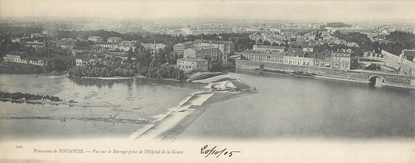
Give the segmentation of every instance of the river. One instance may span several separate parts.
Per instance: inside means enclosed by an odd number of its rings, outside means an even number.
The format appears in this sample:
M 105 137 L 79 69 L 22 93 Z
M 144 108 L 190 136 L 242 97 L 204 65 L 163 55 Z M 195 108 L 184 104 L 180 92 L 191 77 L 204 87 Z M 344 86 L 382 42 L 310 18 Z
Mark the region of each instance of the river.
M 74 100 L 92 107 L 70 106 L 66 105 L 32 104 L 4 102 L 0 102 L 0 124 L 0 139 L 44 139 L 55 138 L 59 139 L 70 138 L 107 137 L 127 137 L 131 134 L 147 125 L 150 125 L 159 120 L 159 118 L 168 113 L 171 108 L 177 107 L 181 101 L 195 92 L 200 90 L 203 86 L 195 84 L 183 83 L 171 81 L 160 81 L 148 79 L 107 80 L 79 79 L 70 79 L 65 76 L 35 75 L 14 75 L 0 74 L 0 91 L 50 95 L 57 96 L 64 100 Z M 111 116 L 120 119 L 137 120 L 139 123 L 116 123 L 102 120 Z
M 395 88 L 373 88 L 364 84 L 296 77 L 284 75 L 266 74 L 255 73 L 228 73 L 235 76 L 256 87 L 259 92 L 208 105 L 206 111 L 187 128 L 184 132 L 179 135 L 179 139 L 209 138 L 228 139 L 264 139 L 297 138 L 372 139 L 380 138 L 384 139 L 415 138 L 415 91 Z M 84 137 L 126 137 L 147 125 L 151 125 L 177 105 L 192 94 L 203 89 L 201 85 L 168 81 L 159 81 L 146 79 L 124 80 L 75 80 L 62 76 L 34 75 L 12 75 L 0 74 L 0 91 L 55 95 L 65 100 L 74 100 L 80 102 L 86 102 L 97 105 L 107 103 L 114 106 L 80 107 L 61 105 L 40 105 L 0 102 L 0 111 L 2 118 L 0 122 L 0 139 L 41 139 L 56 138 L 60 139 Z M 140 123 L 116 123 L 98 120 L 115 115 L 119 118 L 141 120 Z M 6 118 L 14 116 L 27 118 L 14 119 Z M 35 117 L 47 116 L 51 119 L 40 119 Z M 68 120 L 62 121 L 63 116 Z
M 374 88 L 365 84 L 328 80 L 322 80 L 273 74 L 261 74 L 257 72 L 245 73 L 234 73 L 228 74 L 240 78 L 250 84 L 255 86 L 259 92 L 253 95 L 236 98 L 212 105 L 194 122 L 181 134 L 180 139 L 193 138 L 195 137 L 213 139 L 217 138 L 224 139 L 302 139 L 306 138 L 319 139 L 362 139 L 366 140 L 381 139 L 406 139 L 415 137 L 415 90 L 410 90 L 391 88 Z

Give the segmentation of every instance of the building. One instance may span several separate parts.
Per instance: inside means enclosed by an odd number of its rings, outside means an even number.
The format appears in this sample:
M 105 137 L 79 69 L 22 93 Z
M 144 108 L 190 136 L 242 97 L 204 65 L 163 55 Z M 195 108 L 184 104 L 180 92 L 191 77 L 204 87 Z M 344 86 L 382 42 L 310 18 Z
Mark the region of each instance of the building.
M 233 32 L 233 28 L 221 27 L 200 27 L 198 28 L 182 28 L 181 30 L 184 34 L 189 35 L 209 34 L 218 34 L 227 33 L 231 33 Z
M 351 70 L 351 62 L 352 60 L 351 55 L 351 51 L 347 50 L 342 50 L 334 52 L 310 53 L 305 53 L 300 49 L 292 48 L 283 53 L 279 52 L 250 51 L 246 51 L 241 53 L 244 58 L 250 61 L 262 62 L 283 64 L 292 65 L 305 66 L 324 67 L 333 69 L 344 70 Z
M 208 71 L 208 69 L 209 65 L 208 60 L 199 58 L 181 58 L 177 60 L 177 68 L 184 71 L 186 73 L 193 71 Z
M 116 43 L 117 44 L 123 41 L 120 37 L 109 37 L 107 40 L 108 43 Z
M 22 53 L 15 52 L 11 54 L 7 54 L 3 59 L 4 59 L 4 62 L 23 63 L 21 64 L 30 64 L 34 65 L 43 66 L 46 64 L 44 60 L 38 58 L 26 59 L 21 58 L 21 56 L 20 56 Z
M 4 60 L 4 62 L 9 62 L 20 63 L 21 61 L 21 56 L 12 54 L 8 54 L 3 58 Z
M 303 47 L 303 52 L 309 53 L 313 53 L 314 51 L 314 47 Z
M 26 40 L 30 39 L 27 37 L 16 37 L 18 38 L 13 38 L 12 37 L 11 42 L 16 43 L 25 44 L 26 42 Z
M 75 44 L 77 40 L 73 39 L 60 39 L 62 40 L 58 40 L 56 43 L 56 46 L 61 48 L 63 49 L 67 49 L 72 50 L 75 46 Z
M 41 41 L 34 40 L 36 41 L 26 41 L 25 43 L 25 47 L 42 48 L 45 47 L 45 42 Z
M 211 61 L 218 61 L 220 56 L 219 53 L 220 53 L 219 49 L 213 46 L 195 46 L 188 49 L 184 50 L 184 54 L 183 58 L 196 58 L 207 59 Z
M 135 48 L 135 45 L 136 41 L 122 41 L 121 43 L 117 45 L 117 49 L 119 49 L 121 51 L 129 51 L 131 48 L 134 52 Z
M 105 54 L 107 54 L 111 56 L 117 56 L 126 57 L 127 56 L 127 52 L 123 51 L 109 51 Z
M 76 66 L 80 66 L 87 65 L 87 61 L 80 59 L 76 59 L 75 62 Z
M 277 63 L 284 63 L 284 53 L 276 52 L 273 53 L 260 51 L 246 51 L 241 53 L 241 55 L 245 58 L 252 61 L 266 62 Z
M 307 56 L 314 59 L 314 63 L 313 66 L 318 67 L 325 67 L 330 68 L 331 64 L 331 53 L 327 51 L 324 52 L 314 53 L 307 54 L 309 55 Z
M 285 55 L 283 59 L 285 64 L 295 65 L 312 66 L 314 65 L 314 59 L 312 58 L 308 58 L 306 57 L 293 54 L 289 54 Z
M 105 49 L 111 50 L 115 50 L 117 46 L 113 43 L 97 43 L 99 44 L 95 44 L 98 46 Z
M 102 59 L 96 58 L 89 58 L 85 57 L 83 58 L 77 58 L 75 61 L 75 65 L 78 66 L 94 65 L 95 65 L 102 62 Z
M 253 51 L 257 51 L 270 52 L 281 52 L 281 53 L 285 51 L 285 47 L 281 46 L 277 46 L 261 45 L 253 45 Z
M 86 50 L 80 49 L 72 49 L 72 55 L 75 56 L 79 56 L 77 57 L 82 56 L 94 56 L 97 52 L 96 50 L 90 49 Z
M 33 33 L 30 35 L 30 39 L 34 40 L 39 39 L 44 39 L 45 37 L 45 35 L 40 33 Z
M 98 42 L 103 42 L 103 38 L 99 36 L 89 36 L 88 39 L 89 41 Z
M 152 53 L 158 53 L 159 49 L 163 49 L 167 46 L 165 44 L 159 43 L 141 43 L 141 44 L 145 49 L 146 50 L 151 52 Z
M 194 46 L 193 42 L 182 42 L 184 43 L 180 43 L 173 45 L 173 52 L 176 54 L 180 55 L 184 55 L 184 50 L 190 48 Z
M 219 54 L 219 58 L 222 62 L 222 64 L 228 64 L 228 57 L 234 54 L 234 50 L 235 46 L 232 42 L 233 41 L 228 41 L 210 40 L 195 40 L 194 43 L 195 46 L 212 46 L 218 48 L 220 53 Z
M 338 51 L 331 53 L 331 68 L 335 69 L 344 70 L 350 70 L 351 68 L 351 51 L 343 50 L 339 51 Z
M 402 57 L 407 60 L 414 62 L 415 62 L 415 49 L 404 49 L 402 52 Z
M 29 64 L 41 66 L 42 66 L 46 63 L 42 60 L 40 59 L 38 60 L 29 60 Z

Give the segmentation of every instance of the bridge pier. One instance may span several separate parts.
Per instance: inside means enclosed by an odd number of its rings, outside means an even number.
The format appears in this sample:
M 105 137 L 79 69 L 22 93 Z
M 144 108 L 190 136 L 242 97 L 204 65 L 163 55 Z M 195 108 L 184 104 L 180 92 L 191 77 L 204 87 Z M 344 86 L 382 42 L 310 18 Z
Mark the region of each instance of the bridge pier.
M 384 82 L 385 84 L 385 79 L 383 77 L 377 76 L 371 76 L 369 79 L 369 85 L 376 87 L 382 87 L 383 85 Z

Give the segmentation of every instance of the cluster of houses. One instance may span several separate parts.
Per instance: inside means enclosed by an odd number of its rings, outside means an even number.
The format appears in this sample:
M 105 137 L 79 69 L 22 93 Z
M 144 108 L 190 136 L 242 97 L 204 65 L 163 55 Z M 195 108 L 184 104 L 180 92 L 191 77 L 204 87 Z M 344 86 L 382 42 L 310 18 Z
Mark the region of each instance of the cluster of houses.
M 11 42 L 19 43 L 21 45 L 26 47 L 30 47 L 38 49 L 39 48 L 44 48 L 46 45 L 46 35 L 39 33 L 33 33 L 29 35 L 31 36 L 16 37 L 11 39 Z
M 271 46 L 255 45 L 252 51 L 251 49 L 241 53 L 241 56 L 249 61 L 264 62 L 280 64 L 298 65 L 305 66 L 309 66 L 324 67 L 342 70 L 350 70 L 351 68 L 352 58 L 351 53 L 353 52 L 349 49 L 343 49 L 336 51 L 328 52 L 330 51 L 322 52 L 313 52 L 313 48 L 290 48 L 278 46 Z
M 40 66 L 44 66 L 48 64 L 48 61 L 44 59 L 24 59 L 22 58 L 20 53 L 16 52 L 13 52 L 9 54 L 5 54 L 7 55 L 3 57 L 3 61 L 6 62 L 11 62 L 15 63 L 28 64 Z
M 177 67 L 185 72 L 198 71 L 207 71 L 212 68 L 225 66 L 229 65 L 228 59 L 234 52 L 234 44 L 230 41 L 206 40 L 196 40 L 192 42 L 186 42 L 175 44 L 172 52 L 184 57 L 177 60 Z
M 330 31 L 322 31 L 318 33 L 315 31 L 309 32 L 304 34 L 300 34 L 297 32 L 282 32 L 276 31 L 278 32 L 272 32 L 254 33 L 250 35 L 249 36 L 250 39 L 256 41 L 257 43 L 263 41 L 261 42 L 268 41 L 270 44 L 275 45 L 280 45 L 287 44 L 299 46 L 313 46 L 326 44 L 331 45 L 344 45 L 350 47 L 359 47 L 358 43 L 352 42 L 348 42 L 344 40 L 334 37 Z
M 98 63 L 102 63 L 104 62 L 102 58 L 97 57 L 98 54 L 106 58 L 111 57 L 109 58 L 115 57 L 119 58 L 123 60 L 127 59 L 127 54 L 130 50 L 134 51 L 137 41 L 126 41 L 119 37 L 109 37 L 105 42 L 102 37 L 98 36 L 89 36 L 87 41 L 91 41 L 94 43 L 94 47 L 91 49 L 76 49 L 75 44 L 78 39 L 67 38 L 63 38 L 60 40 L 58 40 L 56 45 L 61 48 L 71 50 L 73 56 L 76 58 L 75 63 L 76 66 L 94 65 Z M 165 48 L 166 44 L 156 43 L 140 43 L 144 48 L 144 49 L 153 53 L 157 53 L 161 49 Z M 136 58 L 132 58 L 133 60 Z

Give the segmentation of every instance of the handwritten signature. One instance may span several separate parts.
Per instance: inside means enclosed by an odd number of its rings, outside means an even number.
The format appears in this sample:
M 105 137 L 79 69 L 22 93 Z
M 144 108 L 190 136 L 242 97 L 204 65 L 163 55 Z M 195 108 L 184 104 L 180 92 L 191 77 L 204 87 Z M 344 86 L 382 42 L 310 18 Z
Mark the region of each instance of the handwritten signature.
M 205 145 L 205 146 L 201 148 L 201 154 L 204 154 L 206 159 L 209 156 L 216 156 L 217 159 L 218 157 L 223 155 L 224 156 L 232 157 L 234 153 L 241 153 L 241 151 L 231 151 L 226 148 L 220 149 L 216 149 L 219 147 L 215 146 L 211 148 L 210 149 L 208 145 Z

